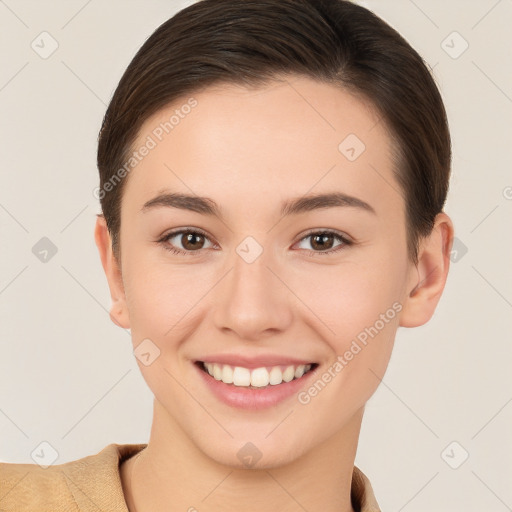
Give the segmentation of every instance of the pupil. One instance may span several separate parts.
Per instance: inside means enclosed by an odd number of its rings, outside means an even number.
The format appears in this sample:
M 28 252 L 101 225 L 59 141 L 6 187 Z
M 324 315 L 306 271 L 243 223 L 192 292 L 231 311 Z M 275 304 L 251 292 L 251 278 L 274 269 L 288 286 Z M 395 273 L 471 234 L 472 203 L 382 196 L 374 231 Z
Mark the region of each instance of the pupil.
M 182 242 L 184 247 L 188 248 L 187 247 L 187 244 L 191 244 L 189 248 L 193 248 L 191 249 L 197 248 L 198 243 L 194 244 L 193 242 L 194 238 L 198 238 L 203 236 L 202 235 L 191 233 L 188 234 L 184 236 L 185 240 L 185 243 Z
M 332 235 L 328 234 L 324 234 L 322 235 L 317 235 L 313 237 L 314 242 L 313 245 L 316 245 L 316 240 L 319 239 L 322 241 L 319 246 L 319 247 L 324 249 L 327 248 L 331 248 L 332 244 L 326 244 L 326 239 L 328 239 L 332 238 Z

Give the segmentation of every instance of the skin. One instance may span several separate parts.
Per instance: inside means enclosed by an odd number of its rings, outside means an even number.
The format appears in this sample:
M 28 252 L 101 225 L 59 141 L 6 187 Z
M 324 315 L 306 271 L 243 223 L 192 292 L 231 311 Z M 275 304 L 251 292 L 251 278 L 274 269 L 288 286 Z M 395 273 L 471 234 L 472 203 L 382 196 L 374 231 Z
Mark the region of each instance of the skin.
M 338 88 L 302 77 L 289 77 L 255 89 L 223 84 L 193 95 L 199 104 L 130 172 L 122 200 L 120 241 L 122 250 L 120 266 L 112 254 L 110 237 L 102 216 L 97 219 L 95 237 L 112 296 L 111 320 L 131 330 L 134 349 L 147 337 L 160 349 L 160 356 L 147 367 L 137 360 L 143 376 L 154 395 L 154 415 L 148 449 L 121 465 L 122 482 L 129 511 L 183 511 L 195 506 L 200 511 L 322 510 L 352 512 L 350 497 L 351 477 L 365 403 L 374 393 L 386 371 L 398 326 L 413 327 L 427 323 L 435 310 L 446 281 L 454 229 L 448 216 L 440 212 L 431 235 L 421 240 L 418 264 L 411 263 L 407 252 L 404 201 L 393 173 L 392 143 L 384 124 L 366 102 Z M 317 362 L 319 378 L 350 346 L 355 337 L 396 303 L 402 308 L 323 390 L 306 405 L 299 403 L 295 395 L 276 406 L 262 411 L 244 411 L 225 405 L 208 391 L 192 362 L 213 353 L 282 354 Z M 339 191 L 367 202 L 376 213 L 350 206 L 325 208 L 281 218 L 280 202 L 312 193 Z M 141 212 L 142 205 L 164 190 L 210 197 L 221 207 L 223 219 L 175 208 L 161 207 Z M 186 242 L 181 235 L 161 244 L 157 241 L 172 228 L 199 228 L 207 233 L 187 255 L 176 255 L 165 249 L 165 244 L 184 250 Z M 316 233 L 329 228 L 350 237 L 353 243 L 327 255 L 307 232 L 314 229 Z M 186 102 L 188 97 L 155 114 L 144 124 L 134 147 L 139 147 L 155 127 Z M 349 161 L 337 147 L 351 132 L 364 142 L 366 149 L 355 161 Z M 250 265 L 236 253 L 236 247 L 249 235 L 263 247 L 263 253 Z M 252 469 L 245 468 L 236 454 L 250 440 L 263 455 Z M 339 248 L 341 241 L 330 237 L 327 251 Z

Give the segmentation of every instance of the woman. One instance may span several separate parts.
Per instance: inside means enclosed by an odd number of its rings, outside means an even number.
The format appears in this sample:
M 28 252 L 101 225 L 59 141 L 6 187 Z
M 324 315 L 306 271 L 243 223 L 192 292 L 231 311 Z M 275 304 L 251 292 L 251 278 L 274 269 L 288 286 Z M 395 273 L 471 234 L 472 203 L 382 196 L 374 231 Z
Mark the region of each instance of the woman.
M 134 352 L 143 376 L 155 397 L 151 436 L 147 445 L 110 445 L 97 455 L 44 469 L 34 465 L 2 464 L 0 474 L 7 493 L 1 503 L 4 510 L 78 510 L 181 511 L 272 510 L 379 511 L 369 480 L 354 464 L 364 407 L 385 373 L 398 327 L 422 326 L 433 315 L 447 278 L 454 226 L 443 210 L 450 173 L 450 138 L 442 97 L 422 59 L 400 35 L 367 9 L 343 0 L 202 0 L 178 13 L 155 31 L 129 64 L 108 107 L 99 136 L 98 161 L 102 214 L 98 216 L 95 237 L 112 296 L 111 318 L 117 325 L 131 330 Z

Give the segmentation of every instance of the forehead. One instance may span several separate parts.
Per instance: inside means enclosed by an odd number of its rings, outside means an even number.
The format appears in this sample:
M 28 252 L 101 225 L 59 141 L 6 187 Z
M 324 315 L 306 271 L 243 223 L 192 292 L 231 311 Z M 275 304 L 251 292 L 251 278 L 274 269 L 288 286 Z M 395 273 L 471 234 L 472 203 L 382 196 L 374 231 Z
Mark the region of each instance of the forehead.
M 258 195 L 265 194 L 267 198 L 303 194 L 313 189 L 324 190 L 341 184 L 347 193 L 371 195 L 377 184 L 382 186 L 383 180 L 393 182 L 392 140 L 378 114 L 370 103 L 336 86 L 301 77 L 289 77 L 281 81 L 274 81 L 260 87 L 249 88 L 232 84 L 219 84 L 177 100 L 146 120 L 139 132 L 133 151 L 150 144 L 150 149 L 130 174 L 125 193 L 137 196 L 141 201 L 164 187 L 190 193 L 211 195 L 222 200 L 227 192 L 235 189 L 242 205 L 246 200 L 255 200 Z M 386 192 L 396 196 L 398 184 Z

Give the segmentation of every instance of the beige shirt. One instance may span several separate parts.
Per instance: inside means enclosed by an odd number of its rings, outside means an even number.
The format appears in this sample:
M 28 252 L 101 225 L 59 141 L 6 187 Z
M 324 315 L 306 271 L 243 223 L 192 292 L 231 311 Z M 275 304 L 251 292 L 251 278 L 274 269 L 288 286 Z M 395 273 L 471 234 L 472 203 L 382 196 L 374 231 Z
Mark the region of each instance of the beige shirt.
M 36 464 L 0 463 L 0 512 L 90 512 L 128 512 L 122 488 L 119 466 L 125 460 L 141 451 L 148 444 L 110 444 L 97 454 L 66 463 L 50 466 L 45 469 Z M 369 480 L 358 468 L 354 467 L 351 492 L 354 509 L 358 512 L 380 512 Z

